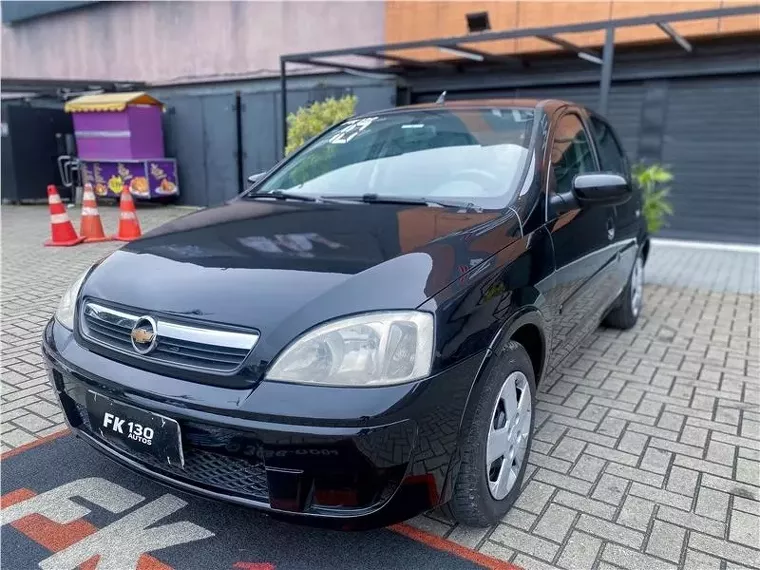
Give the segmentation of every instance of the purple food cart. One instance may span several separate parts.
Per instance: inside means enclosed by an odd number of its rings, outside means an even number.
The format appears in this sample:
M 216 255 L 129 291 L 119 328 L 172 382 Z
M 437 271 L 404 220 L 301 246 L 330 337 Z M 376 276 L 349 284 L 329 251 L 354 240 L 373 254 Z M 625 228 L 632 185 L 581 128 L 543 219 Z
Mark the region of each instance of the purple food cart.
M 162 102 L 143 92 L 84 95 L 66 103 L 65 110 L 72 113 L 81 174 L 83 182 L 92 184 L 96 195 L 102 197 L 117 197 L 127 185 L 135 197 L 147 199 L 164 198 L 179 195 L 179 189 L 176 159 L 164 157 L 163 132 L 161 118 L 163 109 Z

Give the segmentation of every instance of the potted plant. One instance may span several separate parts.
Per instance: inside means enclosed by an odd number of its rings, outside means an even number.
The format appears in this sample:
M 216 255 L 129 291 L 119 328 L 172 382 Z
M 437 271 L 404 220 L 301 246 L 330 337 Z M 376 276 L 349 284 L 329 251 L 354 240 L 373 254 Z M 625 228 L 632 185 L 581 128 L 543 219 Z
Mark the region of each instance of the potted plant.
M 643 211 L 650 234 L 654 234 L 666 225 L 666 218 L 673 214 L 673 209 L 668 197 L 670 189 L 667 185 L 673 180 L 673 175 L 667 168 L 659 164 L 648 165 L 640 163 L 632 167 L 632 173 L 635 181 L 642 190 L 643 202 Z

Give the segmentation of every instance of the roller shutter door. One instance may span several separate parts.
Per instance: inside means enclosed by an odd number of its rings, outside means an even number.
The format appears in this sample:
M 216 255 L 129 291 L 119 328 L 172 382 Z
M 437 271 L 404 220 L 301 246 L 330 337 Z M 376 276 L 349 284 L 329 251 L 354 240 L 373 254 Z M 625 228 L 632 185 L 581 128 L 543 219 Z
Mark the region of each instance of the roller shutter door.
M 641 159 L 651 162 L 660 162 L 670 167 L 675 177 L 670 193 L 675 213 L 658 236 L 682 239 L 760 244 L 760 75 L 744 75 L 732 77 L 707 77 L 619 83 L 612 86 L 607 116 L 618 134 L 632 164 Z M 446 99 L 511 98 L 556 98 L 576 102 L 591 108 L 598 107 L 599 84 L 479 91 L 475 90 L 449 92 Z M 433 102 L 438 93 L 421 93 L 414 97 L 414 102 Z
M 760 243 L 760 76 L 741 76 L 728 78 L 706 78 L 669 81 L 663 144 L 662 161 L 671 167 L 675 178 L 672 191 L 672 200 L 675 213 L 661 236 L 688 239 L 752 243 Z

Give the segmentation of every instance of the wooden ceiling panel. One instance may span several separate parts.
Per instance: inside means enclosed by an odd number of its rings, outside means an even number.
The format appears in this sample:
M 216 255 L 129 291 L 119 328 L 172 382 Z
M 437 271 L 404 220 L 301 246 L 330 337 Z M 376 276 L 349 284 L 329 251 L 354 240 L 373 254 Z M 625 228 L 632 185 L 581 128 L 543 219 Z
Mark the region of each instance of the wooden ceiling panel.
M 488 1 L 387 0 L 385 34 L 387 43 L 422 40 L 467 35 L 466 13 L 488 11 L 492 32 L 523 28 L 546 27 L 688 11 L 704 10 L 758 3 L 758 0 L 702 0 L 667 2 L 654 0 L 645 1 L 635 0 L 554 1 L 531 0 Z M 683 22 L 670 24 L 676 31 L 686 37 L 753 31 L 760 31 L 760 14 L 717 19 Z M 461 45 L 492 54 L 504 54 L 558 51 L 557 46 L 536 38 L 521 38 L 514 40 L 501 40 Z M 655 25 L 616 29 L 616 44 L 647 41 L 668 41 L 666 34 Z M 604 44 L 604 31 L 564 34 L 559 37 L 581 47 L 598 47 Z M 426 48 L 415 50 L 405 50 L 396 54 L 425 61 L 456 58 L 435 48 Z

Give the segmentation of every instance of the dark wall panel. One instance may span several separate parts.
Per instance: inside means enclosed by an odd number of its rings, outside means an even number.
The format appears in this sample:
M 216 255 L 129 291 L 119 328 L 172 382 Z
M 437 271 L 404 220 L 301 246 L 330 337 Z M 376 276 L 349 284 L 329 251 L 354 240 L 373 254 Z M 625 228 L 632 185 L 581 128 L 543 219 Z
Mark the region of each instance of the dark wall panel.
M 212 95 L 202 97 L 203 126 L 204 136 L 205 182 L 207 189 L 208 204 L 214 205 L 235 197 L 238 193 L 237 164 L 236 154 L 237 150 L 235 102 L 235 93 L 224 94 Z
M 2 105 L 3 134 L 2 139 L 3 154 L 2 159 L 2 199 L 13 201 L 38 200 L 47 198 L 46 187 L 50 184 L 58 185 L 63 197 L 68 198 L 68 192 L 60 186 L 62 182 L 59 174 L 57 158 L 61 153 L 56 135 L 64 135 L 73 133 L 72 117 L 61 109 L 37 107 L 13 103 Z
M 164 125 L 166 155 L 177 159 L 180 179 L 180 203 L 191 205 L 209 205 L 218 204 L 237 195 L 236 143 L 235 98 L 233 93 L 198 96 L 174 96 L 161 98 L 167 108 Z
M 244 153 L 244 177 L 268 170 L 278 159 L 277 149 L 274 142 L 278 137 L 277 133 L 279 128 L 274 111 L 276 93 L 271 92 L 249 93 L 241 95 L 244 110 L 242 122 Z
M 207 191 L 205 181 L 204 142 L 202 115 L 202 103 L 200 97 L 183 97 L 162 98 L 168 111 L 164 114 L 164 128 L 165 148 L 167 156 L 176 158 L 178 163 L 180 194 L 180 202 L 189 205 L 207 205 Z
M 708 78 L 674 81 L 670 82 L 663 150 L 663 162 L 671 166 L 675 178 L 673 186 L 672 201 L 676 214 L 661 235 L 666 236 L 760 243 L 760 75 L 730 78 Z
M 620 140 L 629 159 L 633 163 L 638 159 L 638 146 L 641 127 L 641 113 L 642 103 L 651 86 L 641 83 L 625 83 L 617 85 L 613 85 L 610 93 L 609 106 L 607 117 L 611 122 Z
M 353 88 L 353 93 L 358 97 L 357 109 L 357 113 L 367 113 L 389 108 L 396 106 L 396 88 L 391 85 L 386 86 L 365 86 Z
M 636 149 L 631 151 L 631 156 L 635 156 L 638 160 L 649 163 L 660 163 L 662 159 L 662 148 L 665 132 L 668 101 L 668 89 L 669 83 L 666 79 L 654 82 L 648 83 L 644 92 L 642 100 L 633 109 L 634 113 L 638 110 L 639 128 L 637 140 L 633 141 Z

